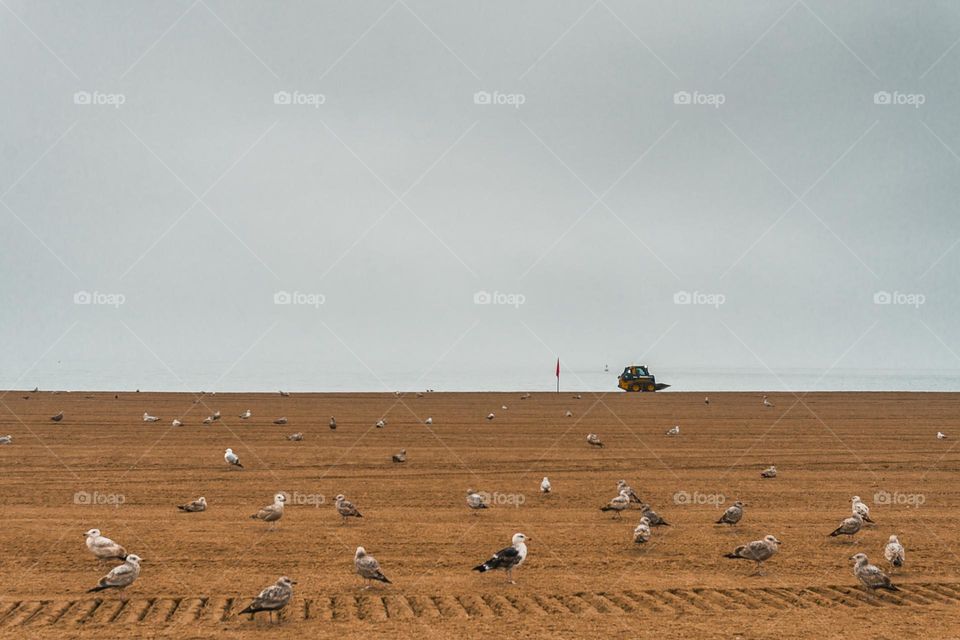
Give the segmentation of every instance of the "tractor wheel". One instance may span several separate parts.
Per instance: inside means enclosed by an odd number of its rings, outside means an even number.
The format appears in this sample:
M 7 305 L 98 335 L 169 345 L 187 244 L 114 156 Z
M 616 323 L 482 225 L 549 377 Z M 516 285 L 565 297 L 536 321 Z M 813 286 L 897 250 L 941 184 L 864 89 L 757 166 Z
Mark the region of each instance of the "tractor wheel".
M 646 387 L 646 391 L 650 392 L 654 392 L 655 391 L 655 387 L 654 383 L 648 383 Z
M 638 392 L 642 391 L 642 388 L 640 384 L 641 383 L 635 382 L 630 386 L 630 391 Z

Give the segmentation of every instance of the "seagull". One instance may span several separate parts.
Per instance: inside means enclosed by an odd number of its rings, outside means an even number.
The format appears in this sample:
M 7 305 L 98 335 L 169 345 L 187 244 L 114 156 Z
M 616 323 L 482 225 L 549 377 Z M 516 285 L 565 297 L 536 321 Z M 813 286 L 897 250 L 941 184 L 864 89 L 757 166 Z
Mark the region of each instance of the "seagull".
M 649 504 L 645 503 L 641 505 L 641 509 L 643 516 L 647 518 L 651 526 L 672 526 L 667 522 L 652 509 Z
M 144 412 L 143 417 L 143 422 L 156 422 L 160 420 L 160 418 L 156 416 L 150 415 L 148 412 Z
M 63 411 L 60 411 L 59 413 L 55 415 L 50 417 L 50 420 L 57 422 L 59 422 L 63 419 L 64 415 Z
M 108 589 L 115 588 L 120 591 L 120 600 L 126 602 L 125 589 L 131 585 L 139 577 L 141 557 L 131 554 L 125 557 L 124 563 L 113 568 L 107 575 L 100 579 L 97 585 L 87 591 L 87 593 L 98 592 Z
M 238 457 L 231 448 L 227 448 L 224 455 L 224 459 L 229 465 L 234 466 L 239 468 L 243 468 L 243 466 L 240 462 Z
M 852 536 L 859 532 L 862 526 L 863 520 L 861 516 L 857 513 L 854 513 L 851 517 L 844 519 L 841 523 L 839 527 L 829 534 L 830 537 L 836 537 L 840 535 L 845 535 Z
M 382 419 L 375 424 L 375 427 L 381 429 L 385 427 L 386 426 L 386 422 Z
M 532 539 L 528 538 L 522 533 L 515 533 L 512 538 L 512 542 L 511 546 L 500 550 L 484 563 L 473 568 L 473 570 L 481 573 L 497 569 L 503 569 L 506 571 L 507 579 L 511 584 L 516 584 L 512 577 L 512 570 L 522 565 L 527 556 L 527 548 L 525 542 Z
M 852 502 L 852 513 L 860 515 L 864 522 L 867 522 L 872 524 L 875 522 L 869 517 L 870 510 L 868 505 L 862 502 L 859 496 L 853 496 L 851 500 Z
M 902 567 L 905 560 L 905 552 L 904 548 L 896 535 L 891 535 L 884 550 L 884 555 L 886 559 L 894 569 Z
M 477 492 L 472 489 L 467 490 L 466 500 L 467 506 L 472 510 L 474 510 L 474 515 L 477 515 L 478 510 L 489 508 L 486 502 L 486 497 L 484 494 Z
M 722 524 L 735 525 L 740 521 L 743 515 L 743 503 L 740 501 L 735 501 L 732 506 L 728 507 L 716 524 Z
M 123 547 L 112 540 L 102 535 L 100 529 L 91 529 L 84 533 L 86 545 L 90 552 L 99 559 L 118 559 L 123 560 L 127 557 L 127 553 Z
M 432 417 L 428 417 L 425 421 L 425 424 L 428 425 L 432 425 L 433 423 Z
M 220 419 L 221 417 L 221 413 L 219 410 L 215 411 L 211 418 L 215 421 Z
M 705 397 L 704 402 L 705 405 L 709 405 L 710 403 L 709 397 Z
M 332 430 L 336 430 L 337 426 L 337 422 L 333 416 L 331 416 L 329 423 L 329 428 Z
M 244 413 L 239 415 L 238 417 L 242 419 L 248 419 L 253 416 L 252 415 L 252 411 L 248 408 Z
M 172 427 L 179 427 L 183 425 L 183 422 L 178 419 L 174 419 L 171 424 Z
M 355 565 L 357 573 L 365 582 L 374 581 L 378 581 L 390 584 L 391 582 L 381 571 L 379 563 L 373 556 L 366 553 L 364 547 L 360 546 L 356 548 L 355 557 Z M 366 584 L 365 588 L 370 588 L 370 584 Z
M 288 423 L 288 421 L 286 417 L 281 417 L 273 421 L 273 424 L 282 425 L 284 425 Z
M 599 509 L 603 512 L 613 511 L 616 519 L 622 519 L 621 512 L 629 507 L 630 499 L 628 495 L 625 491 L 621 490 L 619 494 L 608 502 L 608 504 Z
M 505 411 L 509 409 L 508 408 L 507 405 L 502 405 L 500 409 Z
M 777 477 L 777 470 L 775 465 L 771 465 L 771 466 L 764 470 L 760 474 L 762 478 L 773 478 Z
M 0 436 L 0 445 L 11 444 L 13 440 L 13 436 L 8 434 L 9 435 Z
M 628 496 L 631 502 L 639 504 L 642 504 L 642 501 L 633 489 L 627 484 L 625 480 L 622 479 L 617 482 L 617 492 L 625 492 Z
M 291 393 L 281 390 L 280 389 L 279 393 L 281 397 L 289 397 Z
M 203 420 L 203 424 L 211 424 L 214 420 L 212 416 L 208 416 Z
M 206 498 L 202 496 L 196 500 L 183 505 L 177 505 L 179 510 L 190 513 L 201 512 L 205 511 L 207 506 Z
M 486 417 L 487 421 L 491 421 L 495 418 L 495 414 L 491 412 Z
M 744 559 L 756 562 L 756 575 L 763 575 L 761 567 L 762 563 L 770 558 L 778 552 L 781 542 L 775 537 L 771 535 L 767 535 L 763 539 L 750 542 L 745 545 L 738 546 L 732 553 L 726 554 L 724 557 L 732 559 Z
M 401 449 L 400 453 L 394 454 L 393 453 L 392 460 L 395 463 L 406 463 L 406 449 Z
M 240 614 L 249 613 L 252 620 L 256 613 L 262 611 L 267 611 L 270 617 L 271 622 L 273 622 L 273 612 L 281 610 L 288 604 L 292 597 L 293 593 L 292 586 L 298 583 L 288 577 L 284 576 L 279 578 L 275 584 L 263 589 L 260 593 Z
M 288 435 L 287 438 L 290 441 L 302 441 L 304 437 L 302 432 L 299 432 Z
M 633 539 L 634 543 L 641 544 L 645 543 L 651 538 L 651 530 L 649 525 L 649 521 L 646 517 L 642 517 L 633 532 Z
M 544 476 L 540 484 L 540 492 L 545 495 L 550 493 L 552 489 L 552 486 L 548 478 L 549 477 Z
M 577 394 L 573 396 L 572 395 L 573 399 L 578 399 L 576 400 L 582 399 L 582 395 L 581 394 Z
M 532 394 L 528 392 L 523 394 L 520 397 L 521 400 L 525 400 L 530 398 Z
M 943 433 L 938 431 L 936 437 L 940 440 L 946 439 L 947 435 Z
M 587 441 L 589 445 L 602 448 L 604 447 L 604 445 L 597 434 L 593 433 L 589 433 L 586 437 L 586 441 Z
M 344 495 L 341 494 L 336 496 L 335 501 L 335 505 L 338 513 L 341 515 L 342 519 L 341 524 L 346 523 L 349 517 L 354 517 L 361 518 L 363 517 L 353 503 L 345 499 Z
M 764 394 L 762 403 L 764 407 L 774 407 L 775 405 L 769 401 L 768 396 Z
M 273 504 L 261 508 L 257 513 L 250 516 L 251 519 L 256 519 L 270 523 L 270 530 L 274 529 L 278 521 L 283 517 L 284 505 L 286 498 L 284 494 L 279 493 L 274 496 L 274 500 Z
M 572 411 L 568 410 L 567 410 L 564 415 L 569 418 L 569 417 L 573 417 L 573 415 Z
M 678 436 L 680 433 L 680 429 L 679 425 L 676 425 L 670 429 L 666 432 L 666 435 L 671 436 Z
M 849 558 L 854 561 L 853 573 L 868 591 L 882 589 L 889 591 L 900 591 L 891 581 L 889 577 L 880 569 L 877 566 L 870 564 L 866 555 L 862 553 L 858 553 Z
M 422 392 L 417 392 L 416 395 L 417 398 L 422 398 L 424 395 L 424 393 Z

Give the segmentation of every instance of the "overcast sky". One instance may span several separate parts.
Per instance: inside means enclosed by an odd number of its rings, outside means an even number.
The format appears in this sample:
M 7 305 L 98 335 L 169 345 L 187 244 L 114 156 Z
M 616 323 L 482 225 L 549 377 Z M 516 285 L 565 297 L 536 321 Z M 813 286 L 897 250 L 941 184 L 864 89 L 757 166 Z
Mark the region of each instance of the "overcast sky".
M 557 353 L 573 368 L 618 367 L 638 359 L 663 368 L 958 369 L 960 349 L 960 246 L 960 6 L 952 2 L 831 2 L 826 0 L 730 2 L 541 1 L 197 2 L 43 2 L 3 0 L 0 9 L 0 299 L 0 383 L 30 388 L 59 367 L 87 377 L 58 384 L 103 387 L 229 387 L 240 378 L 266 390 L 314 375 L 360 372 L 363 388 L 380 389 L 388 372 L 412 372 L 411 385 L 444 387 L 433 372 L 469 377 L 471 369 L 550 369 Z M 134 379 L 137 370 L 156 372 L 148 384 Z

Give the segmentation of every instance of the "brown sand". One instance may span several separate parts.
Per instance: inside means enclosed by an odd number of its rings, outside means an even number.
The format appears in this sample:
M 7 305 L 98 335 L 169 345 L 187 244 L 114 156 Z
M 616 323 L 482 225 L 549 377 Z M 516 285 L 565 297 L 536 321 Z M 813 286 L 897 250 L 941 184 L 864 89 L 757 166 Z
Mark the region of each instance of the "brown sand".
M 220 394 L 195 401 L 189 394 L 9 392 L 0 399 L 0 434 L 14 434 L 14 444 L 0 447 L 3 510 L 0 621 L 1 637 L 254 637 L 393 635 L 398 638 L 495 637 L 944 637 L 960 635 L 960 559 L 956 553 L 960 452 L 956 394 L 773 394 L 774 409 L 762 408 L 758 394 L 713 394 L 707 407 L 701 394 L 547 394 L 520 401 L 519 394 L 306 394 Z M 96 561 L 84 549 L 82 532 L 94 526 L 145 559 L 142 574 L 123 606 L 115 594 L 85 594 L 114 563 Z M 907 566 L 893 578 L 904 591 L 871 599 L 858 590 L 848 557 L 859 550 L 885 568 L 881 549 L 894 532 L 907 547 Z M 620 522 L 599 511 L 623 477 L 674 526 L 657 529 L 645 549 L 630 542 L 639 513 L 632 510 Z M 298 581 L 293 602 L 276 628 L 235 616 L 253 594 L 285 573 Z M 469 569 L 508 542 L 517 530 L 531 537 L 529 560 L 509 586 L 501 573 L 478 574 Z M 752 565 L 721 557 L 737 545 L 770 533 L 785 543 L 762 577 L 751 577 Z M 851 543 L 826 537 L 848 512 L 854 493 L 870 504 L 876 523 Z M 375 555 L 394 583 L 364 592 L 351 567 L 356 545 Z M 282 490 L 292 496 L 278 532 L 248 517 Z M 718 496 L 746 501 L 746 516 L 732 531 L 712 525 L 721 513 Z M 463 503 L 467 487 L 498 494 L 501 503 L 475 517 Z M 355 502 L 365 516 L 342 526 L 331 501 L 340 492 Z M 210 504 L 207 513 L 185 515 L 174 508 L 203 494 Z M 237 452 L 247 469 L 231 471 L 221 459 L 226 446 Z M 781 472 L 776 480 L 761 480 L 758 472 L 773 461 Z M 607 448 L 590 449 L 584 439 L 588 431 L 600 434 Z M 549 475 L 555 492 L 546 498 L 537 493 L 541 476 Z M 406 465 L 391 464 L 390 455 L 404 447 L 409 453 Z M 225 418 L 211 427 L 199 423 L 216 408 Z M 140 417 L 145 410 L 164 419 L 145 425 Z M 680 438 L 663 435 L 674 424 L 682 425 Z M 685 492 L 695 504 L 677 504 L 676 493 Z M 287 433 L 304 432 L 304 442 L 288 442 Z M 246 422 L 235 417 L 249 407 L 255 416 Z M 67 416 L 58 424 L 47 419 L 61 409 Z M 382 415 L 389 421 L 385 430 L 372 427 Z M 290 419 L 285 427 L 270 424 L 279 415 Z M 340 427 L 333 433 L 326 426 L 332 414 Z M 178 415 L 187 425 L 169 427 Z M 938 442 L 938 429 L 953 438 Z

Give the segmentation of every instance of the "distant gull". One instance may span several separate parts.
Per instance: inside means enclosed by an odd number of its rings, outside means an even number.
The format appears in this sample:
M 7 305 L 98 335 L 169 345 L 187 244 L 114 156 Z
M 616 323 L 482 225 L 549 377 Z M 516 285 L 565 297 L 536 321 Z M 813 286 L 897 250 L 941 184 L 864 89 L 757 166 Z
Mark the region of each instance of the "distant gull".
M 543 494 L 548 494 L 552 491 L 552 486 L 548 478 L 548 477 L 544 476 L 540 484 L 540 492 Z
M 88 590 L 87 593 L 97 592 L 112 588 L 119 589 L 121 601 L 126 601 L 125 590 L 140 576 L 140 566 L 141 558 L 133 553 L 125 557 L 124 563 L 113 568 L 107 575 L 100 579 L 98 585 Z
M 624 479 L 620 479 L 617 483 L 617 492 L 625 492 L 629 498 L 630 502 L 640 504 L 643 502 L 638 495 L 632 488 Z
M 59 413 L 55 415 L 50 417 L 50 420 L 57 422 L 59 422 L 63 419 L 64 415 L 64 411 L 60 411 Z
M 777 477 L 777 470 L 775 465 L 771 465 L 771 466 L 764 470 L 760 474 L 762 478 L 773 478 Z
M 619 494 L 608 502 L 608 504 L 599 509 L 603 512 L 614 512 L 614 516 L 618 519 L 622 519 L 621 512 L 629 507 L 630 499 L 626 492 L 621 490 Z
M 512 570 L 522 565 L 527 556 L 527 548 L 525 542 L 532 539 L 527 538 L 523 533 L 515 533 L 512 538 L 512 542 L 511 546 L 500 550 L 484 563 L 473 568 L 473 570 L 483 573 L 492 570 L 502 569 L 506 571 L 507 579 L 511 584 L 516 584 L 512 578 Z
M 335 504 L 337 511 L 342 518 L 341 523 L 342 524 L 346 523 L 348 518 L 352 517 L 361 518 L 363 517 L 353 503 L 345 499 L 344 495 L 341 494 L 336 496 L 335 500 Z
M 641 510 L 643 514 L 648 520 L 651 526 L 672 526 L 663 519 L 660 515 L 653 511 L 649 504 L 645 503 L 641 505 Z
M 943 433 L 938 431 L 936 436 L 938 440 L 946 439 L 947 436 Z
M 870 564 L 866 555 L 862 553 L 858 553 L 849 558 L 854 561 L 853 573 L 868 591 L 873 591 L 880 589 L 891 591 L 900 591 L 897 587 L 893 585 L 889 577 L 880 569 L 877 566 Z
M 466 503 L 469 508 L 474 511 L 474 515 L 476 515 L 480 509 L 487 509 L 486 496 L 472 489 L 468 489 L 466 496 Z
M 861 530 L 863 519 L 858 513 L 854 513 L 851 517 L 844 519 L 841 523 L 839 527 L 829 534 L 830 537 L 836 537 L 842 535 L 853 536 Z
M 262 590 L 258 596 L 244 609 L 240 611 L 240 615 L 249 613 L 252 620 L 257 612 L 267 611 L 270 617 L 271 622 L 273 622 L 273 612 L 282 610 L 292 598 L 293 592 L 292 586 L 298 583 L 285 576 L 281 576 L 276 583 Z
M 738 500 L 733 503 L 722 515 L 716 524 L 722 524 L 735 525 L 742 519 L 743 513 L 743 503 Z
M 302 432 L 297 432 L 287 436 L 288 441 L 301 441 L 305 438 L 304 437 Z
M 337 426 L 337 423 L 335 417 L 331 416 L 328 425 L 331 430 L 336 430 Z
M 252 411 L 248 408 L 244 413 L 239 415 L 238 417 L 242 419 L 248 419 L 253 416 L 252 415 Z
M 125 559 L 127 554 L 124 548 L 109 538 L 102 536 L 100 529 L 91 529 L 84 533 L 86 546 L 93 555 L 99 559 Z
M 180 505 L 177 508 L 182 511 L 191 513 L 202 512 L 206 510 L 207 505 L 206 498 L 201 495 L 198 499 L 186 504 Z
M 763 539 L 750 542 L 744 545 L 739 546 L 731 553 L 725 555 L 724 557 L 732 559 L 741 559 L 750 560 L 756 562 L 756 574 L 763 575 L 761 566 L 763 562 L 769 559 L 778 552 L 781 542 L 775 537 L 771 535 L 767 535 Z
M 589 445 L 602 448 L 605 446 L 601 441 L 598 435 L 594 433 L 590 433 L 586 436 L 586 440 Z
M 525 400 L 530 398 L 532 395 L 532 394 L 528 392 L 523 394 L 520 397 L 521 400 Z
M 255 519 L 270 523 L 270 529 L 275 528 L 277 522 L 283 517 L 284 509 L 284 505 L 286 498 L 284 494 L 279 493 L 274 496 L 274 500 L 273 504 L 263 507 L 256 513 L 250 516 L 251 519 Z
M 768 396 L 764 394 L 763 398 L 762 403 L 764 407 L 774 407 L 775 405 L 769 401 Z
M 639 544 L 644 544 L 649 540 L 652 534 L 649 523 L 649 521 L 646 517 L 642 517 L 633 532 L 633 542 Z
M 218 410 L 211 415 L 214 421 L 221 419 L 221 412 Z
M 671 436 L 676 436 L 680 434 L 680 429 L 679 425 L 676 425 L 670 429 L 666 432 L 666 435 Z
M 156 422 L 160 420 L 160 418 L 156 416 L 150 415 L 148 412 L 144 412 L 143 417 L 143 422 Z
M 280 425 L 284 425 L 288 423 L 288 421 L 286 417 L 281 417 L 279 418 L 274 420 L 273 423 L 274 424 Z
M 364 547 L 360 546 L 356 548 L 355 557 L 355 566 L 357 574 L 366 582 L 377 581 L 389 584 L 392 582 L 382 573 L 379 563 L 373 556 L 366 553 Z M 369 588 L 371 584 L 367 584 L 364 588 Z
M 281 397 L 289 397 L 291 393 L 281 390 L 280 389 L 279 393 Z
M 487 421 L 491 421 L 495 418 L 495 414 L 491 412 L 486 417 Z
M 859 496 L 853 496 L 851 500 L 852 506 L 852 513 L 860 515 L 864 522 L 867 522 L 872 524 L 876 523 L 870 518 L 870 510 L 868 505 L 862 502 Z
M 385 428 L 386 424 L 385 420 L 381 419 L 375 424 L 375 427 L 380 429 Z
M 239 468 L 243 468 L 243 466 L 240 462 L 238 457 L 231 448 L 227 448 L 224 455 L 224 459 L 229 465 L 234 466 Z
M 571 397 L 574 399 L 578 399 L 576 400 L 582 399 L 582 395 L 581 394 L 577 394 Z
M 710 403 L 709 397 L 705 397 L 704 402 L 705 405 L 709 405 Z
M 905 560 L 905 552 L 904 548 L 900 542 L 897 535 L 891 535 L 884 550 L 884 556 L 893 568 L 901 568 Z
M 393 453 L 392 460 L 395 463 L 406 463 L 406 449 L 401 449 L 400 453 L 394 454 Z
M 13 440 L 13 436 L 8 434 L 9 435 L 0 436 L 0 445 L 12 444 Z
M 417 398 L 422 398 L 424 395 L 424 393 L 422 392 L 417 392 L 416 395 Z
M 425 420 L 425 424 L 427 425 L 431 425 L 433 424 L 433 420 L 432 417 L 429 417 Z
M 183 425 L 182 421 L 178 419 L 174 419 L 171 424 L 172 427 L 179 427 Z
M 507 405 L 502 405 L 501 408 L 501 410 L 508 410 L 508 409 Z
M 572 411 L 568 410 L 564 413 L 565 417 L 573 417 L 573 415 Z
M 214 420 L 212 416 L 208 416 L 203 420 L 203 424 L 211 424 Z

